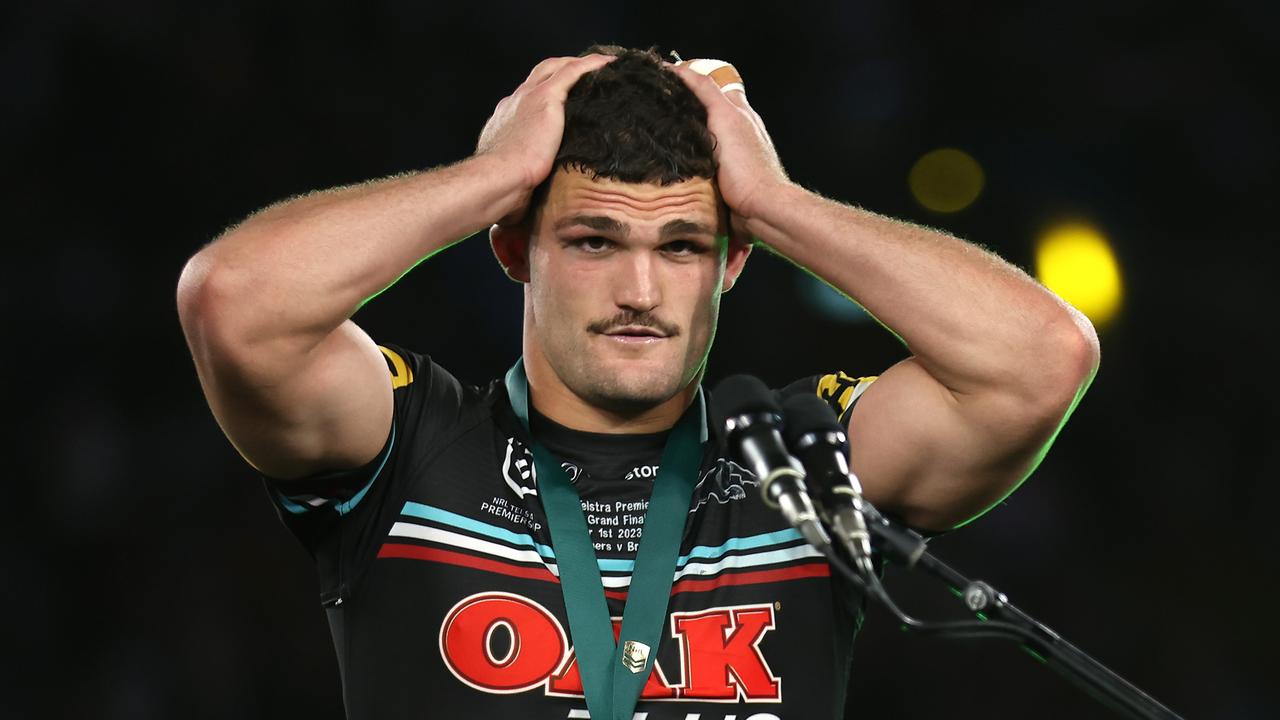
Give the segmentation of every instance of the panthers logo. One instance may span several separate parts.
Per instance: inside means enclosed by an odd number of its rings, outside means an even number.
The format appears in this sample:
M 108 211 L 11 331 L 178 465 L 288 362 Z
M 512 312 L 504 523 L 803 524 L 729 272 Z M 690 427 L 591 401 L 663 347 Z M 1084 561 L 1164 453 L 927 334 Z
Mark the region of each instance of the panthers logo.
M 747 469 L 726 458 L 719 458 L 714 466 L 705 472 L 693 491 L 695 501 L 690 512 L 713 500 L 720 504 L 726 504 L 731 501 L 741 500 L 747 497 L 746 487 L 758 487 L 759 479 Z

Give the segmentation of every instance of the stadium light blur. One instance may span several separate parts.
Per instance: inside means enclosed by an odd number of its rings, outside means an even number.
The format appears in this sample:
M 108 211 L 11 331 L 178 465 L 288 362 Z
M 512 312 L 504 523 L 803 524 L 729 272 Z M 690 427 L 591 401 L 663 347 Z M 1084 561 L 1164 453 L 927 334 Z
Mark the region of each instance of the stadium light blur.
M 962 210 L 971 205 L 981 193 L 985 180 L 981 165 L 971 156 L 963 151 L 953 148 L 940 148 L 925 154 L 917 161 L 909 172 L 908 183 L 911 193 L 922 206 L 935 212 L 952 213 Z
M 1097 327 L 1105 324 L 1117 314 L 1122 304 L 1123 287 L 1119 266 L 1109 242 L 1097 228 L 1084 223 L 1073 222 L 1055 225 L 1047 229 L 1038 240 L 1035 252 L 1035 270 L 1037 278 L 1047 287 L 1086 315 Z

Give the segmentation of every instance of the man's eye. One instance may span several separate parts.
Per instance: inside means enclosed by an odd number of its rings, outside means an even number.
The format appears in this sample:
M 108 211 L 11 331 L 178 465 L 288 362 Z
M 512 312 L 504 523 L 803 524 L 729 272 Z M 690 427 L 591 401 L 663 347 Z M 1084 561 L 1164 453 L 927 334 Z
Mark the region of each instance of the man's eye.
M 689 240 L 678 240 L 665 244 L 665 250 L 673 254 L 680 255 L 689 255 L 703 252 L 703 247 L 697 243 Z
M 589 252 L 600 252 L 607 249 L 612 243 L 608 239 L 598 236 L 588 236 L 572 241 L 576 246 Z

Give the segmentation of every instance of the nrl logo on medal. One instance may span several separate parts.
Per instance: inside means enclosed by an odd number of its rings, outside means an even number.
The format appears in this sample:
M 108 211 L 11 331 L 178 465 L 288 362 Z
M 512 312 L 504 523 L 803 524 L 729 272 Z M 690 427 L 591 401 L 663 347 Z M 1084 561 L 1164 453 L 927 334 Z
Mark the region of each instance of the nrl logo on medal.
M 645 669 L 650 650 L 649 646 L 643 643 L 632 640 L 626 640 L 623 646 L 622 662 L 625 667 L 632 672 L 637 674 L 641 672 Z

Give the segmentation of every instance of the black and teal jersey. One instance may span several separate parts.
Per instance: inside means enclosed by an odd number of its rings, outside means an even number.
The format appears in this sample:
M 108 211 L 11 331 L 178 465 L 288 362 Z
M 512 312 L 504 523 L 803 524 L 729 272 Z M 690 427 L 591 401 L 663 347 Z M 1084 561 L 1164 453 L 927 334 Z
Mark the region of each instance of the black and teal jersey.
M 383 451 L 363 468 L 286 481 L 263 478 L 282 519 L 314 558 L 341 672 L 346 709 L 350 718 L 511 718 L 545 720 L 588 717 L 558 578 L 557 558 L 540 500 L 528 434 L 513 413 L 501 378 L 480 387 L 464 383 L 426 356 L 388 343 L 384 348 L 396 409 Z M 834 575 L 826 560 L 760 498 L 755 475 L 731 460 L 711 432 L 688 513 L 657 659 L 635 713 L 646 720 L 804 720 L 841 717 L 853 642 L 862 620 L 863 597 Z M 580 494 L 612 616 L 620 620 L 666 433 L 619 435 L 587 433 L 560 426 L 535 412 L 530 419 L 534 434 L 561 459 Z M 812 391 L 830 402 L 845 422 L 859 396 L 875 378 L 835 374 L 803 378 L 775 391 L 781 396 Z

